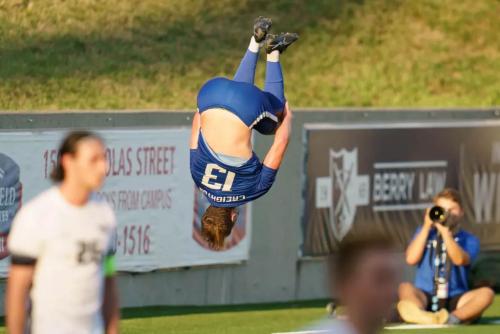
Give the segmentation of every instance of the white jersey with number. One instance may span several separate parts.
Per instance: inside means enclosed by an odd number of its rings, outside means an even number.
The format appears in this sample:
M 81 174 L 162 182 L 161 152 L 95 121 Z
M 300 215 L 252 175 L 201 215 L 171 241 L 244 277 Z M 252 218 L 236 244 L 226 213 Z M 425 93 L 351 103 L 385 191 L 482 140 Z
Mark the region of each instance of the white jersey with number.
M 113 237 L 116 223 L 114 213 L 107 203 L 94 197 L 82 207 L 72 205 L 63 198 L 59 188 L 54 187 L 39 195 L 23 207 L 14 220 L 8 241 L 8 246 L 12 255 L 21 258 L 36 259 L 33 284 L 31 295 L 33 305 L 32 314 L 32 334 L 92 334 L 103 333 L 103 323 L 101 315 L 104 277 L 103 257 L 112 250 Z

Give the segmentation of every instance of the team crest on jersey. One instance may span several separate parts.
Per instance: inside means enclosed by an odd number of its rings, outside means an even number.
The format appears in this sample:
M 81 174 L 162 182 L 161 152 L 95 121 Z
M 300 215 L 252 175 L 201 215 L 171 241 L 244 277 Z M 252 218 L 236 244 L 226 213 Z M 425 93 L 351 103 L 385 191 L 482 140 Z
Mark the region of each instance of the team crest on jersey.
M 364 205 L 368 204 L 369 198 L 369 180 L 367 175 L 358 175 L 358 156 L 357 147 L 350 151 L 343 149 L 336 151 L 331 149 L 329 153 L 329 164 L 331 197 L 330 208 L 330 227 L 336 239 L 340 241 L 349 231 L 353 224 L 356 212 L 357 205 Z
M 22 189 L 20 178 L 20 169 L 16 162 L 8 156 L 0 152 L 0 259 L 5 257 L 8 255 L 6 245 L 7 236 L 11 226 L 12 221 L 14 217 L 21 205 Z

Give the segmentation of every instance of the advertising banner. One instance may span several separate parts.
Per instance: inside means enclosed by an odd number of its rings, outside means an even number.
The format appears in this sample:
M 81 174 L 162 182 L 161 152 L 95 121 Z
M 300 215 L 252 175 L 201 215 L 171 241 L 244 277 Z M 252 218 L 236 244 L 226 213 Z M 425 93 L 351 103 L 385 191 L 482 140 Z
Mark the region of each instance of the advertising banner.
M 463 196 L 465 215 L 461 226 L 481 239 L 481 250 L 500 250 L 500 121 L 472 121 L 463 122 L 404 124 L 306 124 L 304 131 L 306 154 L 304 163 L 305 175 L 303 231 L 304 237 L 302 252 L 304 256 L 318 256 L 334 252 L 338 244 L 348 233 L 355 234 L 368 229 L 388 234 L 403 251 L 417 228 L 423 221 L 425 209 L 431 207 L 433 197 L 445 187 L 456 187 Z
M 105 140 L 108 165 L 106 182 L 100 193 L 114 209 L 118 223 L 116 238 L 117 270 L 123 271 L 141 272 L 167 268 L 235 262 L 248 259 L 250 228 L 248 206 L 240 210 L 239 220 L 223 251 L 210 251 L 200 233 L 200 217 L 208 203 L 199 193 L 192 182 L 189 167 L 189 128 L 163 128 L 159 129 L 110 129 L 97 131 Z M 57 161 L 57 148 L 66 130 L 44 131 L 6 132 L 0 133 L 0 253 L 0 275 L 5 276 L 9 260 L 6 240 L 14 215 L 22 205 L 52 185 L 50 181 L 50 173 Z

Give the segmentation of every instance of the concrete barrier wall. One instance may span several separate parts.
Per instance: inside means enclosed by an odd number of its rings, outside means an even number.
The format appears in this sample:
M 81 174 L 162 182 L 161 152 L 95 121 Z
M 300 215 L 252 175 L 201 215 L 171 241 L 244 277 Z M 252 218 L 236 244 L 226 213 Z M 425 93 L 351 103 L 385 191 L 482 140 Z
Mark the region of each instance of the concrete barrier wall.
M 470 110 L 387 110 L 365 109 L 338 109 L 334 110 L 319 110 L 295 111 L 294 131 L 287 156 L 274 187 L 267 195 L 254 203 L 252 240 L 249 260 L 241 264 L 205 267 L 182 268 L 170 271 L 161 271 L 144 274 L 126 274 L 118 276 L 122 307 L 156 305 L 201 305 L 255 303 L 325 298 L 329 295 L 325 277 L 325 259 L 302 259 L 298 256 L 301 239 L 302 191 L 301 186 L 304 149 L 302 143 L 302 126 L 309 122 L 341 123 L 396 122 L 432 122 L 436 120 L 455 120 L 500 119 L 500 111 L 492 109 Z M 8 113 L 0 114 L 0 131 L 27 129 L 41 129 L 82 127 L 86 128 L 152 126 L 169 126 L 190 125 L 192 112 L 147 111 L 111 112 L 97 112 L 38 113 L 28 114 Z M 255 151 L 262 156 L 271 142 L 272 137 L 256 136 Z M 0 283 L 0 297 L 3 301 L 5 285 Z M 412 276 L 409 268 L 402 275 L 407 279 Z M 4 311 L 1 302 L 0 313 Z

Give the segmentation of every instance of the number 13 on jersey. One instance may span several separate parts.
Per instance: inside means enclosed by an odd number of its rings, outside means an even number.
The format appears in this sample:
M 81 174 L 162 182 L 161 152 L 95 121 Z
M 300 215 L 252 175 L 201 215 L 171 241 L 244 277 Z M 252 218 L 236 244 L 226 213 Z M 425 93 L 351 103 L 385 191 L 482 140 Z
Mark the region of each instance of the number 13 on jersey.
M 206 165 L 206 166 L 204 175 L 202 179 L 202 184 L 209 188 L 214 190 L 231 191 L 231 190 L 235 176 L 235 172 L 227 171 L 226 169 L 219 166 L 216 164 L 210 163 Z M 225 175 L 225 179 L 224 184 L 218 183 L 213 180 L 217 180 L 218 175 L 217 174 L 221 175 Z

